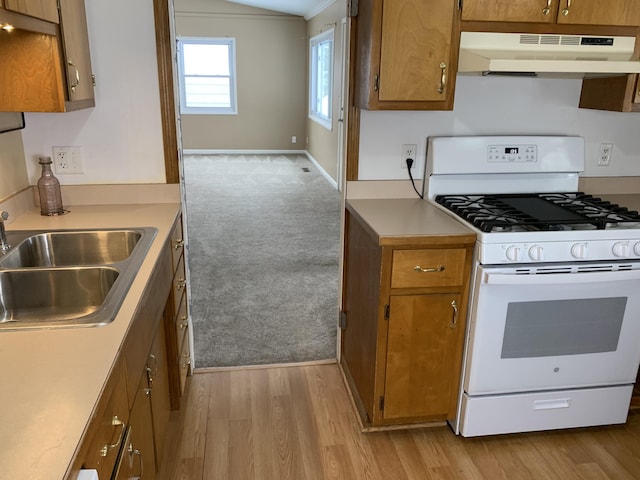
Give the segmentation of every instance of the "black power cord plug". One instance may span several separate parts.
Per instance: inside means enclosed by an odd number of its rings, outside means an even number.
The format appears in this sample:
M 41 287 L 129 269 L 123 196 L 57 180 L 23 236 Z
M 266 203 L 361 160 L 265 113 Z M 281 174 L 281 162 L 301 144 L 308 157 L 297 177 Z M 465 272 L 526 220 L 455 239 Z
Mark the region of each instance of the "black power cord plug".
M 414 159 L 410 158 L 406 158 L 406 163 L 408 171 L 408 174 L 412 184 L 414 190 L 421 199 L 423 199 L 423 195 L 418 191 L 415 185 L 415 182 L 412 175 L 411 169 L 414 162 Z

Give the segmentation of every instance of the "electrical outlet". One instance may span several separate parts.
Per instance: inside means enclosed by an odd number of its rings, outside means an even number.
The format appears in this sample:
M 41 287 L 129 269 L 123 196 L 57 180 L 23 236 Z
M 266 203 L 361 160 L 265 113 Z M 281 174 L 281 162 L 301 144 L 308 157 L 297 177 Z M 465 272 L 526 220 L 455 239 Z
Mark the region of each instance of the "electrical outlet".
M 291 138 L 291 142 L 292 144 L 296 144 L 297 142 L 297 138 L 296 136 L 292 136 Z
M 81 147 L 77 146 L 69 146 L 65 147 L 52 147 L 54 169 L 57 174 L 73 174 L 84 173 L 83 169 L 81 151 Z
M 413 159 L 412 171 L 416 167 L 417 163 L 417 157 L 416 159 L 417 149 L 417 144 L 403 144 L 402 147 L 401 164 L 401 168 L 407 169 L 407 165 L 406 160 L 409 158 Z
M 610 164 L 612 153 L 613 148 L 613 144 L 607 143 L 602 143 L 600 146 L 598 159 L 596 164 L 599 166 L 609 166 Z

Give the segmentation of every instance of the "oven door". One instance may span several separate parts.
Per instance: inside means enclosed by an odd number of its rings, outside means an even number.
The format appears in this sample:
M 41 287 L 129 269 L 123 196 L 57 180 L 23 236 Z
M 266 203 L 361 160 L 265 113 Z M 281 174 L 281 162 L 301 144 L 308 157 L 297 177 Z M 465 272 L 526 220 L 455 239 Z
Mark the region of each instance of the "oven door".
M 635 380 L 640 360 L 640 264 L 627 264 L 628 271 L 619 271 L 618 266 L 600 264 L 554 267 L 550 269 L 478 266 L 476 270 L 468 340 L 464 385 L 465 393 L 475 395 L 612 385 L 632 384 Z

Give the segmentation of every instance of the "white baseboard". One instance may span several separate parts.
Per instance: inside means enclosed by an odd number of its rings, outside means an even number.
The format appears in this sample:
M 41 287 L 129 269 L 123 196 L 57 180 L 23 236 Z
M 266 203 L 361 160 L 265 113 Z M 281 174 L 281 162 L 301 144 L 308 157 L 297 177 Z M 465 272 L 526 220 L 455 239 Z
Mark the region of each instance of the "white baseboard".
M 308 151 L 306 152 L 305 152 L 307 157 L 316 167 L 319 171 L 332 186 L 337 190 L 338 190 L 338 186 L 337 181 L 332 178 L 323 168 L 314 158 Z
M 304 150 L 225 150 L 203 149 L 183 149 L 183 155 L 252 155 L 265 155 L 288 154 L 298 154 L 305 155 L 315 166 L 330 184 L 337 190 L 338 188 L 337 181 L 332 178 L 313 157 L 308 151 Z
M 306 150 L 243 150 L 239 149 L 235 150 L 231 149 L 184 149 L 182 154 L 189 155 L 222 155 L 227 154 L 231 155 L 235 154 L 240 155 L 246 154 L 264 155 L 287 154 L 306 154 Z

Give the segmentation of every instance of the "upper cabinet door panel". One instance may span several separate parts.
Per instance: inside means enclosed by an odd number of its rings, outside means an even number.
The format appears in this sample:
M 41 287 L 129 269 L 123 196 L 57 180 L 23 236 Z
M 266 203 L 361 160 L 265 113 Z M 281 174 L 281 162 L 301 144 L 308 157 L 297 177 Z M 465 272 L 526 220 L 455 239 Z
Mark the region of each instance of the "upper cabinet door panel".
M 56 0 L 4 0 L 5 9 L 17 12 L 54 23 L 59 23 L 58 9 Z M 0 6 L 2 6 L 2 1 L 0 1 Z
M 401 2 L 394 0 L 387 0 L 383 3 L 379 101 L 436 101 L 445 99 L 447 95 L 447 75 L 451 68 L 450 62 L 451 54 L 452 22 L 455 2 L 449 0 L 443 1 L 406 0 Z
M 515 22 L 556 23 L 558 8 L 558 2 L 563 0 L 464 0 L 463 4 L 462 21 L 482 21 Z
M 640 26 L 640 2 L 636 0 L 560 0 L 560 4 L 558 16 L 558 23 L 563 24 L 603 25 L 622 26 Z

